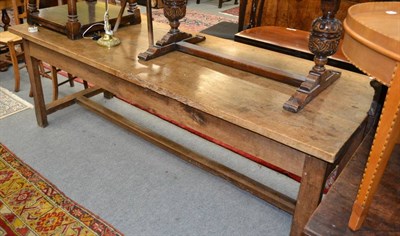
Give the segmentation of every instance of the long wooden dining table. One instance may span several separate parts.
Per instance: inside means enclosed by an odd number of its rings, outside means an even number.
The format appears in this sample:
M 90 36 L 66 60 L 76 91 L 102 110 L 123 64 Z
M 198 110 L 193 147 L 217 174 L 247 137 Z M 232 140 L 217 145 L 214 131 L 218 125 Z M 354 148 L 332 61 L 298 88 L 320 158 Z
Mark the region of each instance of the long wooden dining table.
M 200 167 L 227 180 L 286 211 L 294 215 L 290 235 L 300 235 L 307 221 L 321 200 L 326 180 L 330 174 L 340 166 L 340 162 L 349 158 L 363 138 L 369 126 L 369 112 L 374 92 L 367 76 L 343 70 L 341 78 L 328 88 L 297 114 L 286 111 L 281 107 L 296 89 L 295 87 L 180 52 L 174 52 L 149 61 L 138 60 L 138 54 L 145 51 L 148 46 L 146 22 L 139 24 L 120 28 L 115 35 L 122 40 L 119 46 L 111 48 L 100 47 L 95 41 L 86 39 L 70 40 L 64 35 L 39 26 L 39 32 L 29 33 L 27 24 L 11 27 L 10 31 L 23 37 L 27 64 L 34 97 L 36 119 L 39 126 L 44 127 L 48 125 L 48 116 L 54 112 L 76 103 L 85 107 L 155 144 Z M 134 123 L 134 117 L 123 117 L 89 98 L 102 91 L 109 92 L 156 115 L 172 121 L 179 126 L 201 134 L 206 137 L 234 150 L 239 150 L 254 161 L 301 177 L 300 187 L 297 201 L 262 184 L 233 169 L 227 167 L 155 133 L 147 130 Z M 206 35 L 206 40 L 197 45 L 216 52 L 278 68 L 294 74 L 307 75 L 312 62 L 220 38 Z M 37 65 L 38 60 L 51 61 L 53 65 L 81 78 L 95 86 L 46 104 Z M 168 30 L 167 25 L 154 23 L 155 38 L 161 38 Z

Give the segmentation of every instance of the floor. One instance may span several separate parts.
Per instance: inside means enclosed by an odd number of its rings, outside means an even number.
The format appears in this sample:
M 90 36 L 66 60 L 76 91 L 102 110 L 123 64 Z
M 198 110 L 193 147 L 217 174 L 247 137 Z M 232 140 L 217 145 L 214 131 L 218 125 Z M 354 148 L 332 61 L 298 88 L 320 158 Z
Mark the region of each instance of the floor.
M 238 16 L 235 16 L 228 14 L 223 13 L 223 11 L 227 10 L 232 8 L 239 7 L 239 4 L 235 5 L 234 0 L 230 0 L 222 4 L 222 8 L 218 8 L 218 0 L 200 0 L 200 4 L 196 4 L 196 0 L 189 0 L 187 4 L 187 9 L 194 10 L 199 12 L 211 14 L 213 15 L 226 17 L 234 20 L 238 20 Z M 139 5 L 141 9 L 141 12 L 146 12 L 146 7 L 144 6 Z
M 200 4 L 196 4 L 196 0 L 189 0 L 188 3 L 187 8 L 193 10 L 199 11 L 200 12 L 204 12 L 215 15 L 228 17 L 232 19 L 238 19 L 238 17 L 227 14 L 222 13 L 223 11 L 240 6 L 234 4 L 234 0 L 231 0 L 222 4 L 222 8 L 218 8 L 218 1 L 216 0 L 200 0 Z

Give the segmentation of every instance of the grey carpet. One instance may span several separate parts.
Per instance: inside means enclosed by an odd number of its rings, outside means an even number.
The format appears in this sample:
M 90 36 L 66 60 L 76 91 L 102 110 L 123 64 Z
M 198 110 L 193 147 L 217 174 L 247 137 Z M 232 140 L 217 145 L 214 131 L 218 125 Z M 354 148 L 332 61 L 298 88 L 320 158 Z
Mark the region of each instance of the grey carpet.
M 217 177 L 189 164 L 153 145 L 139 138 L 77 105 L 75 105 L 49 115 L 49 126 L 45 128 L 38 128 L 33 110 L 29 109 L 0 120 L 0 142 L 4 144 L 20 158 L 40 173 L 72 199 L 110 223 L 126 235 L 285 235 L 289 234 L 292 216 Z M 162 120 L 116 99 L 106 100 L 97 95 L 96 100 L 134 120 L 144 126 L 170 138 L 181 144 L 235 169 L 295 198 L 299 184 L 285 176 L 278 174 Z M 10 70 L 0 73 L 0 86 L 12 91 L 14 84 L 13 74 Z M 29 90 L 28 75 L 23 68 L 21 90 L 17 95 L 32 103 L 32 99 L 28 97 Z M 77 83 L 73 89 L 64 84 L 60 89 L 60 97 L 83 86 Z M 46 100 L 49 101 L 51 96 L 51 85 L 49 80 L 43 79 Z
M 201 31 L 199 32 L 205 34 L 212 35 L 218 37 L 227 39 L 234 40 L 235 36 L 235 35 L 238 31 L 238 24 L 236 23 L 230 22 L 226 22 L 222 21 L 224 22 L 220 22 L 217 24 L 212 26 Z

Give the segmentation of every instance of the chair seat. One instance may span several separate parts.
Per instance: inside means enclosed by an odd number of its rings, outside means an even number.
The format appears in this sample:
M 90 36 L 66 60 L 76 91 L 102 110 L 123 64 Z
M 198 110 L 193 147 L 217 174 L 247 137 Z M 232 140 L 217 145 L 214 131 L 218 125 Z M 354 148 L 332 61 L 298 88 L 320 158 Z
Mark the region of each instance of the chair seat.
M 299 57 L 313 60 L 314 55 L 308 50 L 308 44 L 310 32 L 306 31 L 282 27 L 276 26 L 261 26 L 244 30 L 235 34 L 235 41 L 244 43 L 264 48 Z M 345 69 L 359 72 L 359 70 L 350 63 L 344 55 L 341 49 L 341 45 L 339 45 L 337 52 L 329 58 L 328 64 L 334 66 Z
M 2 31 L 4 32 L 0 32 L 0 43 L 2 43 L 6 44 L 6 43 L 11 41 L 15 42 L 22 41 L 22 38 L 19 36 L 9 32 L 10 31 Z

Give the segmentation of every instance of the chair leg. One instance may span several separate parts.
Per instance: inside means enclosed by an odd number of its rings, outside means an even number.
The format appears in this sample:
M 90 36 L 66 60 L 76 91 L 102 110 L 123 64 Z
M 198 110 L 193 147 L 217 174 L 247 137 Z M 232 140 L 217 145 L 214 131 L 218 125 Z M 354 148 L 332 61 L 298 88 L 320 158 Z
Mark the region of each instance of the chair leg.
M 75 78 L 72 74 L 68 73 L 67 72 L 68 76 L 68 80 L 70 85 L 70 87 L 74 87 L 74 80 Z
M 200 4 L 200 0 L 196 0 L 196 4 Z
M 83 84 L 85 89 L 89 88 L 88 82 L 85 80 L 83 80 Z
M 41 76 L 44 76 L 45 72 L 46 74 L 43 64 L 41 60 L 38 64 L 39 64 L 39 72 Z
M 53 88 L 53 98 L 52 96 L 53 101 L 57 100 L 58 98 L 58 81 L 57 72 L 57 68 L 53 66 L 51 66 L 51 76 Z
M 222 6 L 223 0 L 219 0 L 218 8 L 222 8 Z
M 7 43 L 8 49 L 9 47 L 9 52 L 13 68 L 15 80 L 15 87 L 14 91 L 17 92 L 20 90 L 20 75 L 18 61 L 17 55 L 15 49 L 15 45 L 13 41 L 11 41 Z

